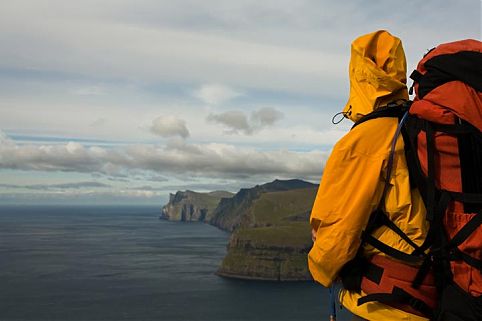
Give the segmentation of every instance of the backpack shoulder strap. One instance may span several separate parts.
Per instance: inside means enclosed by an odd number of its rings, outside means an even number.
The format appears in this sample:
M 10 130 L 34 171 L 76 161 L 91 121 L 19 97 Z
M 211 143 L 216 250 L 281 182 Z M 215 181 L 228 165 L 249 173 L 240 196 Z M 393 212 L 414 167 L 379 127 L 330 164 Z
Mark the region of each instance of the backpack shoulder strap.
M 374 119 L 387 117 L 392 118 L 397 118 L 400 120 L 411 105 L 411 101 L 405 101 L 400 104 L 395 102 L 379 108 L 372 112 L 360 118 L 352 127 L 352 129 L 361 124 L 369 120 Z

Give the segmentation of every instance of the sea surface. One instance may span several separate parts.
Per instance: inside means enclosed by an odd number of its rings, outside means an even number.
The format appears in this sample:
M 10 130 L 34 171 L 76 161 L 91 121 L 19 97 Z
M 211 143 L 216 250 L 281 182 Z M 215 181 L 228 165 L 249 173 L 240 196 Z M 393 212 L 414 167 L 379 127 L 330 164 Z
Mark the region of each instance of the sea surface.
M 195 223 L 181 223 L 159 220 L 159 207 L 24 207 L 0 206 L 0 320 L 182 320 L 204 320 L 208 321 L 235 320 L 328 320 L 328 291 L 311 282 L 284 283 L 234 280 L 219 277 L 214 274 L 225 253 L 229 234 L 207 224 Z M 347 320 L 346 311 L 342 314 L 341 320 Z

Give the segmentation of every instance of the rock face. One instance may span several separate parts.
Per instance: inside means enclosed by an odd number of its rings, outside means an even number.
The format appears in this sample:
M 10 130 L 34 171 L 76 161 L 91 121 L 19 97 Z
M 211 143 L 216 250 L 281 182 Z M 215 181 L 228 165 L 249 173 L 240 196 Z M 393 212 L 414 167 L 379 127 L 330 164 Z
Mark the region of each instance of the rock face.
M 217 273 L 221 276 L 237 278 L 281 281 L 310 280 L 311 278 L 307 265 L 307 254 L 312 246 L 310 228 L 308 221 L 317 189 L 317 184 L 313 187 L 273 192 L 261 192 L 256 199 L 252 200 L 251 204 L 239 220 L 240 224 L 234 231 L 229 242 L 226 255 Z
M 233 196 L 232 192 L 218 191 L 207 193 L 199 193 L 187 190 L 186 192 L 179 191 L 174 194 L 170 194 L 169 202 L 162 208 L 160 218 L 173 221 L 182 221 L 186 222 L 191 221 L 196 221 L 207 222 L 212 219 L 212 214 L 221 199 L 225 198 L 229 198 Z
M 316 194 L 318 185 L 300 180 L 278 180 L 251 188 L 242 189 L 234 195 L 226 192 L 198 193 L 190 191 L 180 192 L 170 195 L 169 203 L 163 207 L 161 218 L 179 221 L 202 221 L 216 226 L 232 233 L 227 249 L 227 253 L 220 266 L 217 274 L 224 277 L 247 279 L 282 281 L 298 281 L 311 279 L 307 264 L 307 254 L 312 246 L 310 228 L 308 221 Z
M 279 281 L 293 281 L 312 280 L 307 265 L 307 254 L 311 246 L 311 241 L 308 236 L 301 244 L 283 244 L 284 242 L 278 242 L 270 243 L 263 240 L 263 234 L 269 234 L 273 233 L 285 238 L 286 243 L 290 243 L 292 236 L 291 231 L 303 235 L 310 235 L 309 229 L 304 226 L 283 228 L 273 227 L 249 229 L 248 230 L 240 229 L 233 234 L 228 245 L 228 251 L 217 273 L 219 275 L 225 277 L 245 279 Z
M 317 185 L 297 179 L 293 179 L 291 180 L 276 180 L 272 182 L 261 185 L 256 185 L 255 187 L 247 189 L 242 189 L 231 198 L 221 199 L 213 214 L 213 218 L 210 220 L 210 224 L 227 231 L 233 231 L 239 227 L 249 227 L 256 223 L 252 221 L 252 216 L 250 212 L 252 208 L 252 204 L 264 193 L 282 191 L 290 191 L 300 189 L 317 187 Z

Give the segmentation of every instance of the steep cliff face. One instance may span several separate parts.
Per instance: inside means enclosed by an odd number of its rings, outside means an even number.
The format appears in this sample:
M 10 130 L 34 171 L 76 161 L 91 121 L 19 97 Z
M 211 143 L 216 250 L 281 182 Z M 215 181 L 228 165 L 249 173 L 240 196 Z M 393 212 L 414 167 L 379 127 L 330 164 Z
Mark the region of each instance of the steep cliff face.
M 250 207 L 253 201 L 258 197 L 260 193 L 259 189 L 254 188 L 252 189 L 242 189 L 230 199 L 222 199 L 214 211 L 212 219 L 210 220 L 210 224 L 227 231 L 231 231 L 240 226 L 250 226 L 250 214 L 249 216 Z
M 267 227 L 243 229 L 236 230 L 232 235 L 228 247 L 227 253 L 217 273 L 221 276 L 234 278 L 281 281 L 293 281 L 310 280 L 311 278 L 307 265 L 307 254 L 311 246 L 310 232 L 309 227 L 305 224 L 296 223 L 288 226 L 278 227 Z
M 253 226 L 255 223 L 251 212 L 253 203 L 264 193 L 284 191 L 291 191 L 300 189 L 313 188 L 318 185 L 296 179 L 290 180 L 276 180 L 272 182 L 261 185 L 256 185 L 255 187 L 247 189 L 242 189 L 232 197 L 228 199 L 222 199 L 213 214 L 213 218 L 210 220 L 210 224 L 227 231 L 233 231 L 238 228 Z
M 278 280 L 278 281 L 305 280 L 311 279 L 307 266 L 307 254 L 312 246 L 310 228 L 308 220 L 317 189 L 316 184 L 315 187 L 275 192 L 261 193 L 257 199 L 253 201 L 249 209 L 249 226 L 235 229 L 230 240 L 227 253 L 218 271 L 218 275 L 228 277 L 247 279 Z
M 223 191 L 218 191 L 207 193 L 199 193 L 191 191 L 179 191 L 175 194 L 170 194 L 169 202 L 162 208 L 160 218 L 173 221 L 199 221 L 204 222 L 208 221 L 212 218 L 212 214 L 221 199 L 232 197 L 234 194 Z

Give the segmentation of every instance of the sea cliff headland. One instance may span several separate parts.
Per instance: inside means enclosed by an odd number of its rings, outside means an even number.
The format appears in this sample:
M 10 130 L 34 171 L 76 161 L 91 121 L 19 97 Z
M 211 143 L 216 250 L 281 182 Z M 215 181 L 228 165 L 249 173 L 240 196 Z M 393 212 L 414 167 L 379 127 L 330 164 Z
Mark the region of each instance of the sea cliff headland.
M 300 180 L 278 180 L 248 189 L 242 189 L 236 194 L 220 191 L 215 192 L 215 196 L 209 193 L 198 193 L 189 191 L 172 194 L 169 203 L 163 207 L 161 218 L 179 221 L 200 221 L 211 224 L 219 228 L 232 233 L 227 248 L 227 253 L 217 272 L 219 276 L 246 279 L 281 281 L 298 281 L 311 279 L 307 266 L 306 256 L 311 246 L 311 237 L 308 219 L 318 185 Z

